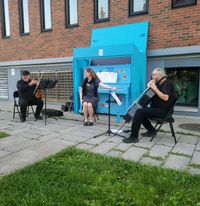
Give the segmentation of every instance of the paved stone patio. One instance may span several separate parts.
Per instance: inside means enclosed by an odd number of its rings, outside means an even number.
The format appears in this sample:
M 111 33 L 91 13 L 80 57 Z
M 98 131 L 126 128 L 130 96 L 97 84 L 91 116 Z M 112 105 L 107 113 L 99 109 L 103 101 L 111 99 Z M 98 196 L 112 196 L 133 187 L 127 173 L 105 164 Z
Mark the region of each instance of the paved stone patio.
M 176 134 L 178 142 L 175 146 L 174 140 L 170 133 L 166 132 L 159 132 L 152 142 L 150 142 L 150 138 L 141 137 L 139 142 L 135 144 L 126 144 L 122 142 L 122 138 L 118 136 L 115 137 L 104 135 L 94 139 L 93 136 L 101 133 L 107 130 L 106 122 L 107 118 L 106 116 L 102 116 L 100 121 L 92 127 L 84 127 L 81 120 L 82 116 L 68 113 L 65 113 L 64 117 L 69 119 L 59 119 L 58 121 L 49 118 L 45 127 L 44 120 L 35 122 L 32 116 L 28 117 L 27 122 L 23 123 L 19 123 L 19 116 L 12 120 L 12 113 L 8 111 L 0 111 L 0 129 L 10 134 L 10 136 L 5 138 L 0 139 L 0 174 L 4 175 L 31 164 L 48 156 L 57 153 L 63 149 L 71 146 L 93 152 L 138 162 L 142 164 L 147 164 L 167 168 L 187 171 L 193 174 L 200 174 L 200 134 L 195 133 L 196 136 L 186 135 L 180 133 Z M 119 128 L 115 125 L 115 121 L 112 117 L 112 128 Z M 81 121 L 70 120 L 76 118 Z

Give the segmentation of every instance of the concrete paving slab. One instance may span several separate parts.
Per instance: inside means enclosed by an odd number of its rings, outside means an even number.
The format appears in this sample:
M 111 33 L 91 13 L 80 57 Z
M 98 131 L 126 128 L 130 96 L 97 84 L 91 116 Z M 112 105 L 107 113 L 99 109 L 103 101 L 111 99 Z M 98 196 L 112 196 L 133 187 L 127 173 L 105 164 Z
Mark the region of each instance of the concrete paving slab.
M 139 142 L 135 144 L 135 146 L 147 148 L 149 149 L 153 147 L 153 146 L 158 140 L 158 138 L 154 138 L 153 141 L 150 142 L 150 138 L 148 137 L 141 137 L 139 140 Z
M 123 154 L 121 153 L 123 152 L 112 150 L 106 154 L 109 156 L 114 157 L 119 157 Z
M 3 174 L 7 174 L 18 169 L 23 168 L 23 167 L 36 162 L 50 155 L 54 154 L 63 149 L 70 146 L 74 146 L 76 144 L 73 142 L 68 141 L 62 140 L 64 141 L 58 140 L 51 140 L 51 141 L 43 143 L 36 145 L 33 146 L 17 152 L 5 157 L 2 157 L 0 160 L 0 173 Z
M 91 151 L 95 153 L 105 154 L 109 152 L 111 150 L 116 146 L 116 143 L 108 142 L 103 142 L 103 143 L 99 145 L 94 147 Z
M 186 155 L 192 156 L 195 148 L 195 145 L 188 144 L 184 143 L 180 143 L 178 142 L 173 149 L 172 152 L 175 153 Z
M 129 149 L 127 148 L 130 148 L 132 144 L 128 144 L 121 142 L 123 143 L 121 143 L 114 148 L 116 150 L 123 151 L 123 152 L 127 150 Z
M 79 143 L 76 147 L 76 148 L 86 150 L 90 150 L 95 146 L 90 144 L 81 143 L 80 145 Z
M 95 145 L 99 145 L 100 143 L 104 142 L 110 138 L 110 136 L 104 135 L 96 138 L 91 138 L 84 143 L 86 143 Z
M 140 163 L 149 165 L 154 166 L 160 166 L 162 163 L 162 161 L 150 158 L 151 157 L 143 157 L 140 161 Z
M 166 168 L 174 169 L 179 170 L 187 170 L 188 165 L 191 159 L 189 157 L 183 156 L 178 155 L 170 154 L 164 164 L 163 167 Z
M 148 150 L 143 148 L 135 147 L 131 147 L 122 155 L 122 159 L 123 158 L 127 160 L 139 161 L 143 156 L 144 155 L 146 154 Z
M 123 138 L 118 136 L 115 136 L 110 138 L 106 141 L 110 142 L 117 143 L 119 144 L 122 143 Z
M 200 168 L 197 168 L 189 167 L 188 170 L 190 174 L 196 175 L 200 175 Z
M 154 145 L 149 152 L 149 155 L 153 157 L 159 157 L 165 159 L 168 155 L 169 153 L 172 149 L 173 148 L 169 146 L 159 145 Z
M 192 158 L 191 163 L 194 164 L 198 164 L 200 167 L 200 151 L 195 151 Z
M 200 136 L 197 144 L 195 150 L 200 151 Z
M 198 141 L 198 137 L 197 136 L 185 135 L 183 136 L 181 136 L 179 140 L 179 142 L 183 143 L 196 145 Z
M 165 134 L 164 136 L 160 138 L 156 144 L 170 146 L 174 146 L 175 145 L 174 138 L 169 134 Z
M 5 150 L 0 149 L 0 158 L 6 156 L 10 154 L 11 153 Z

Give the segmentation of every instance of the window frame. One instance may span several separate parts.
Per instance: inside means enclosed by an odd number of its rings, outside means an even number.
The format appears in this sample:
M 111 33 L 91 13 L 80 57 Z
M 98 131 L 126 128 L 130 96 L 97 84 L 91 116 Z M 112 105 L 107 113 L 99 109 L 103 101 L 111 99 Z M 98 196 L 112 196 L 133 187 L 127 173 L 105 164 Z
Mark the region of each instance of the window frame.
M 197 5 L 197 0 L 195 0 L 195 3 L 183 5 L 179 6 L 181 5 L 177 6 L 174 5 L 174 0 L 171 0 L 171 5 L 172 9 L 176 9 L 184 7 L 193 6 Z
M 108 17 L 102 19 L 98 19 L 98 4 L 99 0 L 94 0 L 94 23 L 98 23 L 111 21 L 110 20 L 110 0 L 108 0 Z
M 23 0 L 19 0 L 19 4 L 20 14 L 20 32 L 22 36 L 29 35 L 30 33 L 30 21 L 29 24 L 29 32 L 25 32 L 25 31 L 24 27 L 25 29 L 24 21 L 23 6 Z M 29 20 L 29 11 L 28 13 L 28 22 Z M 29 0 L 28 2 L 28 7 L 29 5 Z
M 135 16 L 138 15 L 148 14 L 149 8 L 149 0 L 146 0 L 147 5 L 146 8 L 148 8 L 144 11 L 142 11 L 134 12 L 132 8 L 133 8 L 134 0 L 129 0 L 129 17 Z
M 6 32 L 6 28 L 5 13 L 4 0 L 2 0 L 0 6 L 1 8 L 0 9 L 2 14 L 1 15 L 2 32 L 2 38 L 7 39 L 7 38 L 11 38 L 11 27 L 10 20 L 9 5 L 9 0 L 8 1 L 8 9 L 9 23 L 9 35 L 6 34 L 7 30 Z
M 78 7 L 79 7 L 78 4 L 78 0 L 77 1 L 77 23 L 73 24 L 70 24 L 70 8 L 69 1 L 71 0 L 65 0 L 65 14 L 66 24 L 66 28 L 76 27 L 79 26 L 79 22 Z
M 41 17 L 41 31 L 43 32 L 47 32 L 52 31 L 52 25 L 53 27 L 52 22 L 52 0 L 50 0 L 50 4 L 51 14 L 51 28 L 46 29 L 45 26 L 45 18 L 44 5 L 44 1 L 46 0 L 40 0 L 40 11 L 41 15 L 40 13 Z

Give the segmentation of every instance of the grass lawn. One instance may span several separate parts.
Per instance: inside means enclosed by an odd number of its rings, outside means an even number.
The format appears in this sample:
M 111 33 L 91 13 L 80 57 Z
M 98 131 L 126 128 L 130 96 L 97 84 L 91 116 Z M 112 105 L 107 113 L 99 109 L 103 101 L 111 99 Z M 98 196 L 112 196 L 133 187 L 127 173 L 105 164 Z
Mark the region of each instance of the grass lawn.
M 58 154 L 17 172 L 0 178 L 0 205 L 3 206 L 60 206 L 64 205 L 75 206 L 73 205 L 82 206 L 86 205 L 97 206 L 115 205 L 120 206 L 138 205 L 145 206 L 155 205 L 162 206 L 200 206 L 200 176 L 192 176 L 188 174 L 159 168 L 140 165 L 133 162 L 123 160 L 89 153 L 81 150 L 70 148 Z
M 2 131 L 0 131 L 0 138 L 3 138 L 9 136 L 6 132 Z

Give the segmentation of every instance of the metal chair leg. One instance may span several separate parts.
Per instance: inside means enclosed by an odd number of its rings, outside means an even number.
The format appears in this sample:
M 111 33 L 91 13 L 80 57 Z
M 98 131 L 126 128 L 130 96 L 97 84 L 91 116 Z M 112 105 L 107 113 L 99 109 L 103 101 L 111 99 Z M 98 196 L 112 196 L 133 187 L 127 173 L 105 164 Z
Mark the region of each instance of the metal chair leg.
M 169 122 L 170 127 L 172 135 L 174 138 L 175 145 L 177 142 L 174 130 L 172 122 Z
M 157 134 L 158 130 L 159 131 L 163 124 L 160 124 L 157 130 L 156 128 L 158 124 L 156 124 L 156 126 L 154 128 L 156 132 L 152 137 L 151 136 L 150 142 L 154 139 Z
M 35 114 L 32 104 L 31 107 L 33 114 L 34 115 Z
M 13 115 L 13 120 L 15 117 L 15 106 L 14 104 Z

